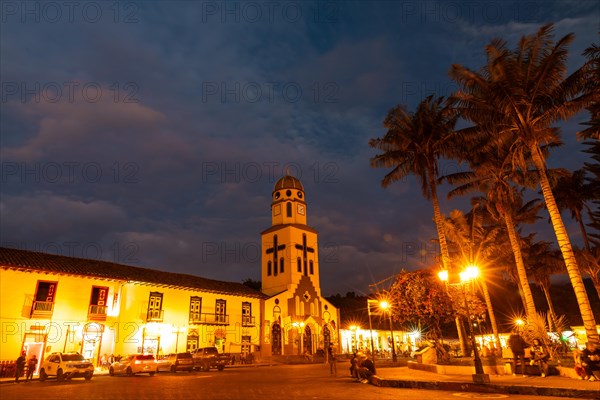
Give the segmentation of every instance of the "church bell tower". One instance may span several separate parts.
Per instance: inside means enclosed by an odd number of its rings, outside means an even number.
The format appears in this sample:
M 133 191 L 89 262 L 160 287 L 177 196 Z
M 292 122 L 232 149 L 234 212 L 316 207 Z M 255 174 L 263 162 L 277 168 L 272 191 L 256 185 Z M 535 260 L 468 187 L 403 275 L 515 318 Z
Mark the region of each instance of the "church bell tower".
M 262 279 L 262 291 L 269 296 L 285 290 L 293 290 L 305 276 L 310 280 L 314 288 L 320 297 L 318 258 L 317 231 L 307 225 L 307 205 L 305 199 L 304 188 L 300 180 L 292 176 L 286 175 L 277 181 L 273 189 L 271 208 L 272 226 L 261 233 L 262 249 L 261 275 Z

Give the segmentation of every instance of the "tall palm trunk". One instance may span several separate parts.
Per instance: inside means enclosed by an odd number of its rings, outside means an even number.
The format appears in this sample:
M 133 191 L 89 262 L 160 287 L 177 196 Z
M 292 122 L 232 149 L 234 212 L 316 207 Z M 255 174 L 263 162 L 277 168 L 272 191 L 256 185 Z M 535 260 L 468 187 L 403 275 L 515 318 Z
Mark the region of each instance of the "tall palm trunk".
M 578 222 L 584 243 L 585 249 L 589 252 L 591 251 L 589 241 L 581 213 L 578 209 L 575 212 L 575 218 Z
M 434 221 L 436 226 L 440 248 L 443 269 L 450 271 L 451 267 L 450 257 L 446 237 L 443 226 L 444 226 L 444 222 L 440 208 L 437 193 L 437 186 L 435 180 L 433 167 L 430 167 L 428 172 L 431 195 L 434 211 Z M 466 355 L 467 350 L 466 341 L 466 336 L 464 333 L 464 327 L 461 319 L 458 315 L 455 319 L 460 346 L 463 356 Z
M 482 290 L 488 311 L 489 316 L 493 334 L 495 342 L 495 347 L 497 350 L 501 350 L 501 343 L 499 338 L 499 334 L 496 320 L 489 292 L 487 284 L 485 277 L 480 280 Z
M 530 149 L 535 168 L 539 171 L 540 183 L 546 206 L 548 210 L 555 233 L 577 300 L 582 318 L 588 341 L 599 343 L 599 337 L 594 316 L 590 304 L 583 282 L 582 276 L 577 264 L 571 244 L 554 197 L 551 188 L 546 172 L 546 166 L 539 147 L 531 144 Z
M 551 331 L 555 331 L 557 327 L 556 324 L 557 320 L 557 316 L 554 308 L 552 300 L 550 296 L 550 292 L 549 287 L 545 284 L 541 285 L 541 286 L 547 301 L 549 308 L 550 319 L 551 323 L 549 327 Z
M 523 260 L 519 242 L 511 214 L 507 211 L 503 211 L 503 214 L 511 246 L 515 259 L 519 281 L 521 285 L 522 293 L 522 299 L 524 300 L 526 316 L 531 320 L 536 314 L 535 306 L 529 283 L 525 266 Z

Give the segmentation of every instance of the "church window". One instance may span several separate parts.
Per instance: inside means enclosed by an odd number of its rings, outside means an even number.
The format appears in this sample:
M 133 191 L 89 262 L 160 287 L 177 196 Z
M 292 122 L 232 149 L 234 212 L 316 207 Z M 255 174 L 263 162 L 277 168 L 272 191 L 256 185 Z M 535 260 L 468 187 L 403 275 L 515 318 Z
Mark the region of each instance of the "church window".
M 302 193 L 303 192 L 299 191 L 297 193 L 298 198 L 302 199 L 300 198 L 302 198 Z
M 297 295 L 295 298 L 295 307 L 296 315 L 300 315 L 300 299 Z
M 297 260 L 297 272 L 302 272 L 302 266 L 300 257 L 298 257 Z
M 292 194 L 291 190 L 287 190 L 286 192 L 286 196 L 290 197 Z
M 309 265 L 310 275 L 313 275 L 314 273 L 314 267 L 313 260 L 310 260 Z
M 300 302 L 300 306 L 299 315 L 305 315 L 304 312 L 305 314 L 304 302 Z
M 286 216 L 288 217 L 292 217 L 292 204 L 288 202 L 286 205 Z
M 279 265 L 280 263 L 280 273 L 283 273 L 284 271 L 284 258 L 280 258 Z
M 267 263 L 267 275 L 270 276 L 271 276 L 272 272 L 271 273 L 272 267 L 272 263 L 273 262 L 269 261 Z

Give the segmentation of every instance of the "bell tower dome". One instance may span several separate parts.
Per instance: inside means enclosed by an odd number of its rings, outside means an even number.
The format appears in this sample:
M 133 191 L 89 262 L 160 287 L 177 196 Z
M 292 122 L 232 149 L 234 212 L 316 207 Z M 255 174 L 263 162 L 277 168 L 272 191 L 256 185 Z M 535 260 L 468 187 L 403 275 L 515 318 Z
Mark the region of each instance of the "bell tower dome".
M 307 214 L 304 190 L 303 186 L 299 179 L 289 175 L 285 175 L 276 182 L 272 194 L 271 212 L 272 214 L 272 225 L 297 224 L 306 225 L 307 220 L 306 212 Z

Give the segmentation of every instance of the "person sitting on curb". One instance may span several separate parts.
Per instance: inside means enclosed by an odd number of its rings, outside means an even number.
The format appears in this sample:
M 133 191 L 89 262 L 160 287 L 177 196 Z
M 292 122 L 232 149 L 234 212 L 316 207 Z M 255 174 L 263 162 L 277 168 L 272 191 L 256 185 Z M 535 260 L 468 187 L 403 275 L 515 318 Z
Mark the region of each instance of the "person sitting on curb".
M 547 362 L 550 357 L 548 352 L 546 348 L 539 339 L 534 339 L 532 347 L 530 349 L 532 359 L 531 360 L 530 365 L 534 365 L 537 363 L 540 369 L 542 378 L 546 377 L 548 373 L 548 364 Z
M 370 379 L 375 373 L 375 367 L 372 361 L 363 354 L 362 353 L 361 357 L 360 365 L 358 369 L 358 373 L 361 383 L 368 383 Z
M 350 371 L 351 377 L 355 379 L 356 381 L 360 381 L 359 380 L 358 370 L 360 362 L 360 357 L 361 353 L 358 353 L 354 352 L 352 357 L 350 361 L 351 366 L 350 367 Z
M 582 365 L 590 381 L 598 380 L 595 375 L 600 373 L 600 347 L 596 344 L 591 342 L 587 342 L 586 347 L 583 351 L 581 357 Z
M 574 365 L 574 369 L 577 375 L 579 380 L 585 380 L 589 379 L 589 377 L 586 372 L 582 364 L 582 352 L 580 349 L 576 348 L 573 351 Z

